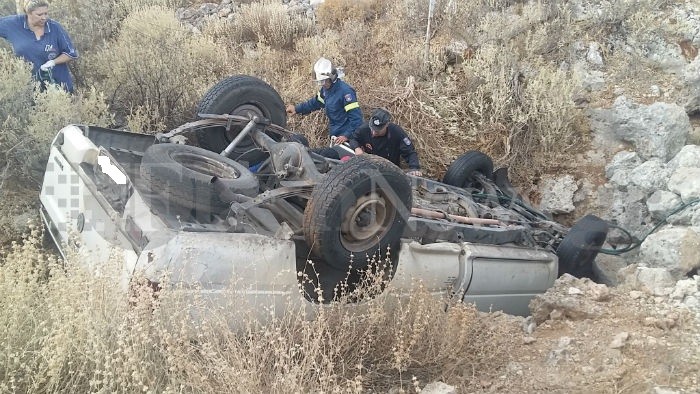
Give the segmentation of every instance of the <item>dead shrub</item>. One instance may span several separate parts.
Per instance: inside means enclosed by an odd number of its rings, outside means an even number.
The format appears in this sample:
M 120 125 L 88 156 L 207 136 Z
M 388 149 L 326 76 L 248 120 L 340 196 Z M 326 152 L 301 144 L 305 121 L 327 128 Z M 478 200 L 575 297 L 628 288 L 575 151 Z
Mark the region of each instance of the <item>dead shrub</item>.
M 111 109 L 124 116 L 130 113 L 139 113 L 149 116 L 150 120 L 141 117 L 137 126 L 153 131 L 163 124 L 167 127 L 173 127 L 192 119 L 194 107 L 204 92 L 227 72 L 227 58 L 211 40 L 202 36 L 195 36 L 178 23 L 172 11 L 156 7 L 131 14 L 124 22 L 117 40 L 83 61 L 93 70 L 88 82 L 95 85 L 107 95 Z
M 347 22 L 362 24 L 369 22 L 378 18 L 382 14 L 382 10 L 387 6 L 380 0 L 327 0 L 319 5 L 316 13 L 319 24 L 323 29 L 337 29 L 342 26 Z
M 558 157 L 562 157 L 581 141 L 580 131 L 576 127 L 579 114 L 573 102 L 573 94 L 576 87 L 576 79 L 568 73 L 533 58 L 530 62 L 521 61 L 512 55 L 512 51 L 505 51 L 498 47 L 486 47 L 479 50 L 473 58 L 464 63 L 470 94 L 459 96 L 444 110 L 460 119 L 464 119 L 463 129 L 454 131 L 473 141 L 488 141 L 489 149 L 500 164 L 514 167 L 516 177 L 531 176 L 547 169 Z
M 5 295 L 0 301 L 0 324 L 7 328 L 0 333 L 0 341 L 9 350 L 0 354 L 0 390 L 31 393 L 50 392 L 337 392 L 388 391 L 397 387 L 407 391 L 424 385 L 435 377 L 462 388 L 478 387 L 480 378 L 491 378 L 506 366 L 508 341 L 500 324 L 478 314 L 474 308 L 434 294 L 417 279 L 411 295 L 392 287 L 383 273 L 367 276 L 363 286 L 326 305 L 309 305 L 295 289 L 264 313 L 265 307 L 246 297 L 234 285 L 215 303 L 195 288 L 183 288 L 162 278 L 157 299 L 145 278 L 137 273 L 125 291 L 121 254 L 115 252 L 105 259 L 70 254 L 62 264 L 41 249 L 38 230 L 33 235 L 9 249 L 0 263 L 0 289 Z M 377 286 L 385 292 L 362 304 L 348 305 L 346 297 L 356 298 L 376 291 Z M 288 313 L 279 316 L 274 309 L 284 306 Z
M 220 31 L 229 37 L 228 42 L 234 46 L 241 42 L 263 43 L 274 48 L 290 48 L 298 38 L 308 36 L 313 30 L 312 21 L 300 15 L 289 13 L 283 4 L 266 1 L 257 3 L 243 4 L 232 22 L 222 22 L 225 29 Z

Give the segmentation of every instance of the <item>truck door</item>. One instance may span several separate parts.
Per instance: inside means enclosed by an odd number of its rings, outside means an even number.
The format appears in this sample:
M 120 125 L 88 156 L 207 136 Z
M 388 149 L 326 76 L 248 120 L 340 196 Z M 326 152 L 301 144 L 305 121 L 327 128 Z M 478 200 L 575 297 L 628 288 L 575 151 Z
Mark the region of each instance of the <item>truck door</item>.
M 430 293 L 445 294 L 446 291 L 453 294 L 463 294 L 467 289 L 472 273 L 471 261 L 467 258 L 461 245 L 447 242 L 421 245 L 417 242 L 404 242 L 401 247 L 397 270 L 391 283 L 399 289 L 409 292 L 414 289 L 418 280 Z
M 487 311 L 492 310 L 501 310 L 507 313 L 525 316 L 529 315 L 529 302 L 535 295 L 543 293 L 553 285 L 558 273 L 558 261 L 556 255 L 546 251 L 514 246 L 470 244 L 463 244 L 466 257 L 472 267 L 472 276 L 463 300 L 474 303 L 479 310 Z

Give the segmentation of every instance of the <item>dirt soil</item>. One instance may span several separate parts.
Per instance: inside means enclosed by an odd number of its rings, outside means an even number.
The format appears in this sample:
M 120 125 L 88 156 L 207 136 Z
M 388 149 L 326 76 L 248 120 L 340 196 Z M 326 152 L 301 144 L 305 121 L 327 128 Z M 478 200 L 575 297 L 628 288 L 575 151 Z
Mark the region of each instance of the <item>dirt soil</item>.
M 503 373 L 491 381 L 483 381 L 478 392 L 518 393 L 531 392 L 566 393 L 700 393 L 700 314 L 681 307 L 676 307 L 668 297 L 655 297 L 629 287 L 609 288 L 584 279 L 562 277 L 551 290 L 531 303 L 532 316 L 526 319 L 502 316 L 511 329 L 513 341 L 510 353 L 511 358 Z

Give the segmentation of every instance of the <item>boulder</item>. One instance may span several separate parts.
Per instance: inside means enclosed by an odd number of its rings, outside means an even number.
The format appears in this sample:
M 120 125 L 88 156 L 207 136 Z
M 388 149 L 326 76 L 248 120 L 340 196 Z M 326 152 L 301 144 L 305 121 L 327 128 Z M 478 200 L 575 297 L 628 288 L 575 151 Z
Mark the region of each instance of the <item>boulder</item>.
M 628 41 L 634 49 L 636 53 L 647 58 L 651 63 L 655 63 L 663 72 L 682 75 L 687 64 L 686 60 L 683 55 L 680 47 L 674 42 L 670 42 L 660 35 L 656 35 L 647 38 L 643 41 L 637 42 Z
M 618 271 L 624 268 L 628 265 L 626 259 L 620 256 L 604 254 L 598 254 L 593 264 L 593 271 L 596 277 L 596 282 L 610 286 L 614 286 L 618 285 Z
M 687 99 L 685 105 L 685 109 L 689 114 L 700 112 L 700 56 L 697 56 L 691 63 L 686 66 L 684 74 L 684 95 Z
M 595 66 L 603 66 L 603 61 L 601 53 L 600 45 L 596 42 L 590 42 L 588 50 L 586 56 L 586 60 L 591 64 Z
M 692 200 L 700 198 L 700 168 L 694 168 L 680 167 L 672 174 L 668 182 L 668 190 L 681 196 L 682 201 L 687 203 Z
M 664 190 L 657 190 L 646 200 L 647 209 L 654 219 L 660 220 L 665 218 L 674 210 L 681 206 L 682 202 L 680 197 L 675 193 Z
M 646 201 L 647 193 L 643 190 L 634 186 L 630 186 L 623 190 L 613 190 L 611 200 L 607 202 L 608 209 L 605 215 L 612 223 L 625 229 L 632 235 L 638 238 L 643 237 L 653 227 L 654 222 L 647 209 Z M 608 235 L 608 240 L 612 242 L 624 243 L 630 241 L 623 235 L 616 232 Z M 602 200 L 607 188 L 602 188 L 598 191 L 601 195 L 600 200 Z M 599 204 L 603 205 L 604 201 L 600 201 Z M 615 237 L 617 233 L 620 237 Z
M 689 227 L 677 227 L 669 226 L 663 228 L 657 232 L 650 235 L 644 240 L 640 248 L 639 262 L 649 267 L 667 269 L 675 278 L 679 279 L 683 277 L 688 273 L 695 269 L 700 268 L 700 235 L 696 231 Z
M 530 302 L 529 307 L 535 322 L 539 324 L 553 317 L 574 320 L 582 320 L 596 317 L 602 315 L 603 309 L 599 303 L 609 300 L 610 294 L 609 288 L 603 284 L 597 284 L 587 278 L 579 279 L 568 274 L 564 274 L 556 280 L 553 286 L 546 293 L 535 296 Z
M 645 191 L 650 193 L 656 190 L 661 190 L 666 189 L 666 184 L 668 179 L 669 173 L 664 163 L 659 158 L 653 158 L 638 166 L 629 172 L 629 183 L 638 187 Z
M 426 394 L 456 394 L 457 392 L 455 387 L 440 381 L 435 381 L 437 382 L 432 382 L 426 385 L 420 392 Z
M 682 209 L 676 213 L 668 217 L 669 218 L 665 221 L 669 224 L 680 226 L 700 226 L 700 203 L 690 205 L 683 207 L 682 205 L 682 201 L 679 200 L 677 207 L 681 207 Z
M 700 146 L 696 145 L 686 145 L 666 164 L 666 168 L 672 173 L 675 172 L 678 168 L 682 167 L 693 168 L 700 168 Z
M 689 144 L 696 145 L 700 145 L 700 125 L 695 124 L 695 126 L 689 134 L 686 140 L 686 143 Z
M 657 296 L 666 295 L 670 294 L 676 282 L 674 278 L 668 270 L 664 268 L 637 267 L 632 270 L 630 270 L 624 274 L 624 283 L 633 289 L 640 290 L 652 295 Z
M 642 164 L 642 160 L 636 152 L 632 151 L 621 151 L 614 155 L 610 162 L 606 165 L 605 170 L 606 176 L 614 186 L 626 186 L 629 182 L 629 172 L 635 168 Z
M 540 210 L 554 214 L 563 214 L 573 212 L 575 208 L 573 203 L 574 195 L 578 188 L 577 184 L 573 176 L 569 175 L 565 175 L 557 178 L 545 178 L 540 189 L 541 195 Z
M 687 297 L 691 296 L 696 298 L 700 293 L 700 276 L 695 275 L 694 278 L 690 278 L 678 281 L 669 296 L 673 299 L 677 299 L 683 301 Z
M 586 63 L 582 62 L 578 62 L 573 65 L 572 69 L 574 74 L 580 82 L 582 90 L 589 92 L 594 91 L 599 91 L 605 88 L 606 85 L 605 80 L 605 72 L 598 70 L 589 70 Z
M 658 102 L 648 105 L 635 104 L 624 96 L 619 96 L 611 109 L 589 110 L 592 132 L 597 133 L 613 134 L 623 141 L 631 142 L 641 158 L 647 160 L 653 157 L 658 157 L 665 163 L 678 153 L 685 144 L 686 139 L 692 128 L 684 108 L 674 104 Z

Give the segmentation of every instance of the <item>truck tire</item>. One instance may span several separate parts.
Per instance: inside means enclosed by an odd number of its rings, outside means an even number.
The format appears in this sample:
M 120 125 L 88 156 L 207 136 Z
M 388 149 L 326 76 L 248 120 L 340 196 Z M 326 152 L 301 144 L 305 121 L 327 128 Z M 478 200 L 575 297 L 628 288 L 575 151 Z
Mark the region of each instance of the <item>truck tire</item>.
M 225 209 L 230 205 L 213 186 L 214 181 L 224 190 L 248 196 L 253 196 L 257 195 L 259 185 L 256 177 L 243 165 L 220 155 L 198 147 L 176 144 L 154 144 L 145 151 L 140 168 L 140 172 L 146 186 L 154 193 L 179 206 L 203 212 L 219 212 Z
M 262 80 L 251 76 L 241 75 L 236 75 L 227 78 L 217 83 L 205 93 L 198 106 L 197 113 L 218 114 L 228 114 L 251 117 L 255 116 L 267 118 L 274 124 L 285 127 L 287 119 L 284 103 L 275 89 Z M 218 153 L 222 152 L 242 129 L 245 126 L 234 126 L 228 133 L 224 127 L 213 127 L 202 129 L 197 132 L 198 143 L 203 148 Z M 230 156 L 234 160 L 246 161 L 251 164 L 258 163 L 266 158 L 267 154 L 255 145 L 252 138 L 246 138 L 239 143 Z
M 468 187 L 475 181 L 474 174 L 479 173 L 489 179 L 493 179 L 493 161 L 489 156 L 479 151 L 468 151 L 456 159 L 449 167 L 443 179 L 443 183 L 462 188 Z
M 595 259 L 607 237 L 608 229 L 608 224 L 603 220 L 593 215 L 587 215 L 575 223 L 558 247 L 556 253 L 559 260 L 559 275 L 567 273 L 577 277 L 591 277 L 593 273 L 592 265 Z
M 388 249 L 393 262 L 397 260 L 399 252 L 400 240 L 406 225 L 412 202 L 412 190 L 407 176 L 397 167 L 387 160 L 369 155 L 352 157 L 348 162 L 334 167 L 314 189 L 305 209 L 303 228 L 306 241 L 312 253 L 334 268 L 348 272 L 349 267 L 353 269 L 364 269 L 378 253 L 378 260 L 383 260 Z

